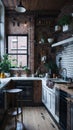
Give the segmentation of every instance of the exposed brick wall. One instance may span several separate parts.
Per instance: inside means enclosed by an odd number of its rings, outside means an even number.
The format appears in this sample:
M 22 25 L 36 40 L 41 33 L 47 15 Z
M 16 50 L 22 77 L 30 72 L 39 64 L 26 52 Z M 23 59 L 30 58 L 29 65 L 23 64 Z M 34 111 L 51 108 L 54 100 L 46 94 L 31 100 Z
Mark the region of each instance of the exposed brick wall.
M 18 15 L 14 16 L 12 14 L 12 18 L 11 15 L 8 14 L 8 17 L 6 14 L 6 21 L 5 25 L 6 29 L 5 27 L 6 33 L 7 34 L 28 34 L 28 65 L 30 68 L 32 73 L 34 73 L 34 21 L 33 17 L 29 18 L 31 17 L 24 17 L 24 15 L 20 15 L 22 16 Z M 27 22 L 27 26 L 24 26 L 24 22 L 26 21 Z M 15 21 L 14 20 L 15 24 L 13 27 L 13 18 Z M 18 20 L 19 22 L 19 27 L 17 24 Z

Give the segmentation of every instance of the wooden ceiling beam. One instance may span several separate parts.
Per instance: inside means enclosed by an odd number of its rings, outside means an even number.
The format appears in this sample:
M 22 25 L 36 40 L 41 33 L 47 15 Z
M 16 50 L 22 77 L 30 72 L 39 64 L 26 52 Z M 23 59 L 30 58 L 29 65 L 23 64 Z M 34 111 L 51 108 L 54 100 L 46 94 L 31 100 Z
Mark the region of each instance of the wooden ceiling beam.
M 11 14 L 20 15 L 18 14 L 22 15 L 26 15 L 24 16 L 29 15 L 29 16 L 32 15 L 30 16 L 42 17 L 40 16 L 49 17 L 47 16 L 52 17 L 57 17 L 59 15 L 60 11 L 58 10 L 59 11 L 49 10 L 42 10 L 30 11 L 31 10 L 24 12 L 26 13 L 18 13 L 14 10 L 6 10 L 6 15 Z

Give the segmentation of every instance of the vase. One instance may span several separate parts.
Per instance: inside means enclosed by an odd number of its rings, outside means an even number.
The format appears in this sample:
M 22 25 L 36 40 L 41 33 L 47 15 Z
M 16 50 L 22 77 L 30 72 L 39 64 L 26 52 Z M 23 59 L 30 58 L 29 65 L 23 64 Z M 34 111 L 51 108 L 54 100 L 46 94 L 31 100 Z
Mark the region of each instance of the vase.
M 66 31 L 69 29 L 69 26 L 67 25 L 63 25 L 63 29 L 62 27 L 64 33 Z
M 10 73 L 8 72 L 6 72 L 4 73 L 6 78 L 10 77 Z

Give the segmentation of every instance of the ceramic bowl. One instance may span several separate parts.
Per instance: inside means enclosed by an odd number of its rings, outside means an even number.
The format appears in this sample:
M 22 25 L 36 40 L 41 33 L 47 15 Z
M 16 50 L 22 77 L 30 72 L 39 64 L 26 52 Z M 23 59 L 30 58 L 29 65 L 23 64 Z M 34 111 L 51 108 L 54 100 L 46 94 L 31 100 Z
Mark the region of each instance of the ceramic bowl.
M 52 38 L 48 38 L 48 42 L 51 43 L 53 43 L 54 39 Z

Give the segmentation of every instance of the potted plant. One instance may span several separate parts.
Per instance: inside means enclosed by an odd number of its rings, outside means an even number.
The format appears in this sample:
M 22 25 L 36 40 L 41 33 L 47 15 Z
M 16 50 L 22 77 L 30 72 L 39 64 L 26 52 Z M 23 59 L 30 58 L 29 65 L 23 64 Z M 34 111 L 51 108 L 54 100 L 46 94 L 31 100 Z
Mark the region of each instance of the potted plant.
M 6 53 L 4 56 L 3 54 L 3 59 L 1 60 L 0 65 L 1 72 L 3 72 L 6 76 L 7 78 L 9 76 L 10 72 L 11 65 L 11 61 L 8 59 L 8 55 Z
M 55 25 L 55 33 L 57 31 L 61 31 L 61 26 L 59 25 Z
M 63 15 L 59 21 L 58 22 L 59 25 L 63 27 L 63 32 L 68 30 L 69 27 L 68 26 L 71 22 L 71 16 L 67 15 Z
M 31 71 L 30 70 L 27 66 L 25 66 L 23 67 L 24 73 L 27 75 L 25 76 L 29 76 Z

